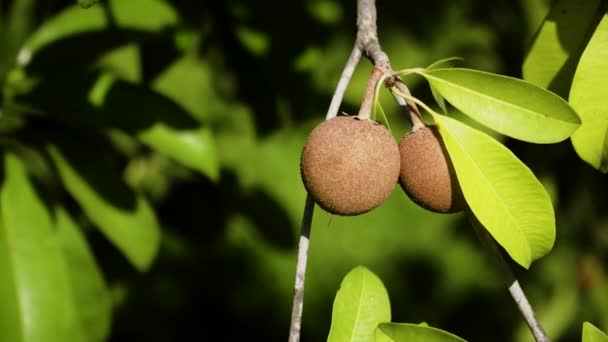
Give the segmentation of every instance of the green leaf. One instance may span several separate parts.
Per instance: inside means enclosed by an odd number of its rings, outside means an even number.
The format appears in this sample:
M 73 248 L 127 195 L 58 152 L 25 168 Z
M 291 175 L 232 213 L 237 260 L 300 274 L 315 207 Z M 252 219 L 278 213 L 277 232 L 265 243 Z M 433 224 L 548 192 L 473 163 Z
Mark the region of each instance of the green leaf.
M 213 133 L 208 126 L 204 126 L 195 121 L 183 108 L 164 96 L 150 89 L 137 85 L 111 79 L 106 74 L 101 76 L 91 89 L 90 98 L 91 103 L 98 105 L 99 110 L 95 111 L 96 117 L 102 120 L 109 120 L 108 125 L 127 131 L 132 131 L 138 139 L 147 145 L 185 165 L 199 171 L 215 181 L 219 178 L 219 165 Z
M 378 342 L 464 342 L 465 340 L 457 336 L 445 331 L 439 329 L 421 325 L 401 323 L 381 323 L 375 331 L 375 341 Z
M 593 29 L 597 22 L 596 17 L 602 2 L 601 0 L 557 0 L 553 6 L 550 12 L 537 32 L 523 64 L 523 78 L 530 82 L 554 92 L 566 99 L 577 63 Z
M 51 66 L 55 63 L 70 64 L 77 60 L 87 60 L 113 47 L 120 45 L 132 40 L 140 40 L 149 37 L 150 33 L 161 33 L 171 27 L 175 26 L 178 21 L 177 12 L 165 2 L 156 0 L 111 0 L 85 10 L 76 5 L 70 7 L 52 18 L 41 26 L 24 45 L 17 57 L 18 65 L 29 69 L 44 66 Z M 74 49 L 77 53 L 66 55 L 66 44 Z
M 103 146 L 95 146 L 90 140 L 89 141 L 65 140 L 57 140 L 49 146 L 48 150 L 63 183 L 69 192 L 78 202 L 86 214 L 91 220 L 104 234 L 126 257 L 131 263 L 141 271 L 147 270 L 157 254 L 160 242 L 160 228 L 152 207 L 143 195 L 136 193 L 125 185 L 120 170 L 115 169 L 101 157 L 104 153 Z
M 202 126 L 194 130 L 178 130 L 162 123 L 158 123 L 150 128 L 138 134 L 138 138 L 143 142 L 156 150 L 173 158 L 177 161 L 204 174 L 216 182 L 219 178 L 219 163 L 217 155 L 214 137 L 210 128 L 205 126 Z
M 0 301 L 0 341 L 29 342 L 45 341 L 54 342 L 82 340 L 82 332 L 77 324 L 75 310 L 65 264 L 53 227 L 50 214 L 28 178 L 24 164 L 14 155 L 8 152 L 4 157 L 4 181 L 1 188 L 0 199 Z
M 435 69 L 421 73 L 442 96 L 455 107 L 467 115 L 484 125 L 502 134 L 525 141 L 536 143 L 555 143 L 566 139 L 579 127 L 580 121 L 574 110 L 560 97 L 542 88 L 518 79 L 469 69 Z
M 580 116 L 582 120 L 582 124 L 572 137 L 572 142 L 577 153 L 582 159 L 603 173 L 608 173 L 608 99 L 607 95 L 608 83 L 608 13 L 602 19 L 580 59 L 572 84 L 569 100 L 571 104 Z
M 430 87 L 431 92 L 434 99 L 441 110 L 443 114 L 448 114 L 448 111 L 447 106 L 445 100 L 438 90 L 431 84 Z
M 458 121 L 442 115 L 433 115 L 453 164 L 465 198 L 471 210 L 481 223 L 516 262 L 526 268 L 534 261 L 547 254 L 552 248 L 555 238 L 555 221 L 553 208 L 549 195 L 534 175 L 511 151 L 489 136 Z
M 111 316 L 111 300 L 108 289 L 102 276 L 99 268 L 85 238 L 76 224 L 63 208 L 57 207 L 55 211 L 57 234 L 67 265 L 68 273 L 77 314 L 79 321 L 88 342 L 105 341 L 110 330 Z
M 146 87 L 119 80 L 109 73 L 78 73 L 44 78 L 30 90 L 16 97 L 16 101 L 36 105 L 36 110 L 53 119 L 92 129 L 118 129 L 134 136 L 141 142 L 187 166 L 204 174 L 213 180 L 219 179 L 219 165 L 214 136 L 210 128 L 199 123 L 179 105 L 167 97 Z M 56 98 L 69 98 L 71 101 L 57 101 Z
M 582 342 L 608 342 L 608 336 L 592 324 L 588 322 L 584 322 L 583 325 L 582 338 Z
M 359 266 L 349 272 L 343 280 L 340 289 L 337 294 L 333 306 L 331 328 L 327 342 L 359 341 L 374 341 L 374 331 L 380 322 L 390 322 L 391 318 L 389 297 L 383 284 L 379 278 L 365 267 Z
M 457 61 L 461 61 L 465 60 L 461 57 L 450 57 L 442 59 L 441 59 L 433 63 L 424 69 L 429 70 L 436 69 L 442 67 L 449 67 L 455 62 Z

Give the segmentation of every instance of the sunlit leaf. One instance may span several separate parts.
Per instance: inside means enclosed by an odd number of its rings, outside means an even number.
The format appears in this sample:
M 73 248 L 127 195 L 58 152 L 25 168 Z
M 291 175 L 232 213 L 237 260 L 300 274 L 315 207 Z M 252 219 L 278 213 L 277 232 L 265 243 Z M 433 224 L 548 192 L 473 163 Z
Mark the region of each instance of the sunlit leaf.
M 596 23 L 595 16 L 602 2 L 601 0 L 557 0 L 536 34 L 523 64 L 523 77 L 528 81 L 555 92 L 564 98 L 567 97 L 578 60 L 589 38 L 590 33 Z
M 51 145 L 48 150 L 57 168 L 60 178 L 69 192 L 78 202 L 86 214 L 105 235 L 126 257 L 130 262 L 140 270 L 146 270 L 155 258 L 160 242 L 160 228 L 152 207 L 142 195 L 134 192 L 127 187 L 122 179 L 122 175 L 104 161 L 100 156 L 101 152 L 93 145 L 89 143 L 70 141 L 60 141 Z
M 448 114 L 448 111 L 447 106 L 445 100 L 438 90 L 432 85 L 430 85 L 430 89 L 433 97 L 443 114 Z
M 487 135 L 469 127 L 458 121 L 445 116 L 435 115 L 435 119 L 453 164 L 465 198 L 474 215 L 515 261 L 527 269 L 533 261 L 547 254 L 552 248 L 555 238 L 555 220 L 552 204 L 549 196 L 542 185 L 529 169 L 508 149 Z
M 457 61 L 461 61 L 465 60 L 461 57 L 450 57 L 442 59 L 441 59 L 433 63 L 424 69 L 429 70 L 441 68 L 450 67 Z
M 70 216 L 63 208 L 57 207 L 55 211 L 56 231 L 67 265 L 67 271 L 76 308 L 77 316 L 87 341 L 92 342 L 106 340 L 110 330 L 111 316 L 111 298 L 94 256 L 79 228 Z
M 588 322 L 583 322 L 582 342 L 608 342 L 608 336 L 592 324 Z
M 553 143 L 561 141 L 569 137 L 580 124 L 580 120 L 573 109 L 560 97 L 542 88 L 518 79 L 469 69 L 435 69 L 421 73 L 435 89 L 439 93 L 456 108 L 482 124 L 502 134 L 525 141 L 536 143 Z
M 608 13 L 603 18 L 582 55 L 573 80 L 569 100 L 582 119 L 582 124 L 572 137 L 572 142 L 576 151 L 580 157 L 595 168 L 604 173 L 608 173 L 608 98 L 607 94 L 608 84 Z
M 358 266 L 346 275 L 335 298 L 333 306 L 331 328 L 327 342 L 357 341 L 374 341 L 374 331 L 380 322 L 390 322 L 391 318 L 389 297 L 383 284 L 377 276 L 364 267 Z
M 0 340 L 13 342 L 62 341 L 81 341 L 83 336 L 77 321 L 72 295 L 65 264 L 54 230 L 50 214 L 29 179 L 23 164 L 15 155 L 9 153 L 4 156 L 4 179 L 1 190 L 0 199 L 0 304 Z
M 378 342 L 464 342 L 465 340 L 448 332 L 435 328 L 430 327 L 427 325 L 421 325 L 401 323 L 381 323 L 375 331 L 375 341 Z

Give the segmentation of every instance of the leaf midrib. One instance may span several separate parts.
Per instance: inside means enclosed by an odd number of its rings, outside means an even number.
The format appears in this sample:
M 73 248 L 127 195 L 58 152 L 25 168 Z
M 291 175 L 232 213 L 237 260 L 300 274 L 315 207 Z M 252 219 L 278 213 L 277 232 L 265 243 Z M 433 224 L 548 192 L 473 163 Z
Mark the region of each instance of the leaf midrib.
M 9 242 L 9 233 L 6 222 L 5 204 L 12 201 L 6 201 L 2 200 L 2 209 L 1 207 L 2 214 L 0 217 L 2 220 L 2 226 L 4 227 L 7 247 L 7 253 L 9 260 L 10 267 L 12 268 L 13 279 L 13 283 L 15 292 L 16 300 L 16 305 L 18 312 L 19 318 L 18 320 L 20 324 L 19 327 L 19 335 L 22 339 L 24 342 L 26 338 L 25 333 L 25 322 L 23 319 L 24 315 L 24 311 L 22 307 L 22 301 L 23 299 L 20 291 L 19 290 L 19 283 L 20 285 L 19 277 L 17 271 L 19 269 L 15 253 L 10 253 L 11 250 Z M 5 194 L 6 178 L 7 172 L 5 176 L 5 181 L 3 185 L 0 189 L 3 195 Z M 3 157 L 6 166 L 7 162 Z M 0 195 L 0 198 L 5 197 Z
M 507 212 L 511 222 L 513 222 L 519 233 L 523 235 L 527 244 L 529 257 L 530 259 L 532 254 L 528 239 L 524 231 L 513 215 L 511 211 L 506 205 L 501 196 L 496 192 L 494 187 L 491 184 L 488 179 L 485 175 L 481 170 L 478 165 L 475 161 L 466 151 L 466 150 L 455 137 L 457 136 L 444 124 L 443 127 L 446 130 L 452 135 L 453 139 L 464 154 L 467 159 L 471 161 L 475 168 L 482 177 L 483 181 L 487 184 L 497 198 L 500 199 L 500 204 L 503 209 Z
M 563 119 L 548 115 L 522 107 L 498 98 L 474 91 L 470 88 L 465 87 L 451 81 L 441 78 L 434 76 L 426 72 L 423 72 L 423 75 L 425 75 L 429 78 L 443 82 L 450 86 L 452 86 L 467 93 L 475 94 L 483 98 L 492 100 L 508 107 L 516 109 L 530 114 L 541 119 L 546 118 L 561 122 L 572 125 L 580 124 L 580 122 L 567 121 Z
M 362 302 L 361 298 L 362 298 L 364 291 L 366 283 L 366 278 L 365 273 L 363 273 L 362 278 L 362 282 L 358 298 L 358 303 L 356 316 L 355 318 L 353 327 L 351 331 L 351 335 L 349 341 L 351 342 L 355 341 L 354 336 L 355 338 L 355 333 L 357 325 L 358 322 L 361 315 L 362 309 L 361 311 Z

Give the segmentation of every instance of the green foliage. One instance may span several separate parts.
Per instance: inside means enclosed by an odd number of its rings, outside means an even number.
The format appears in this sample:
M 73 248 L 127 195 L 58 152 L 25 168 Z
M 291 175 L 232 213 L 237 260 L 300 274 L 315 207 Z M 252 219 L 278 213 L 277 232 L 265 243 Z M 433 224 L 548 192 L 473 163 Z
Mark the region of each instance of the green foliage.
M 582 124 L 572 137 L 572 142 L 576 151 L 581 158 L 596 169 L 604 173 L 608 172 L 607 152 L 608 148 L 608 113 L 605 109 L 606 101 L 603 90 L 606 86 L 606 54 L 605 47 L 608 35 L 608 23 L 605 4 L 598 0 L 575 1 L 571 0 L 560 0 L 555 3 L 538 32 L 523 65 L 523 74 L 527 80 L 553 91 L 569 101 L 581 118 Z
M 58 14 L 39 28 L 27 41 L 20 50 L 17 58 L 19 66 L 35 70 L 53 63 L 67 64 L 61 46 L 66 39 L 79 46 L 79 54 L 69 59 L 78 61 L 93 56 L 124 43 L 129 39 L 143 39 L 146 33 L 159 33 L 176 24 L 177 16 L 173 8 L 162 1 L 152 0 L 139 0 L 129 1 L 111 0 L 85 10 L 75 5 Z M 144 7 L 146 15 L 139 15 Z M 114 29 L 124 33 L 118 35 Z
M 3 158 L 4 180 L 0 193 L 0 296 L 2 300 L 0 326 L 0 339 L 8 341 L 22 342 L 47 341 L 81 341 L 85 327 L 78 323 L 76 304 L 72 298 L 71 285 L 66 266 L 54 227 L 51 215 L 28 177 L 25 166 L 19 158 L 11 152 L 5 152 Z
M 347 274 L 344 279 L 336 296 L 333 307 L 332 322 L 331 329 L 329 334 L 328 341 L 332 342 L 353 341 L 374 341 L 374 332 L 379 323 L 384 322 L 390 322 L 391 318 L 390 305 L 388 295 L 384 286 L 380 279 L 366 268 L 359 266 Z
M 582 119 L 582 124 L 572 137 L 572 143 L 580 157 L 595 168 L 604 173 L 608 173 L 608 101 L 606 95 L 606 90 L 608 86 L 608 40 L 608 12 L 600 22 L 584 51 L 578 64 L 572 83 L 569 100 Z
M 105 341 L 110 332 L 111 314 L 111 301 L 110 294 L 94 256 L 91 252 L 89 246 L 77 224 L 63 208 L 57 208 L 54 212 L 57 237 L 65 259 L 69 281 L 79 325 L 83 327 L 82 332 L 85 337 L 83 341 Z
M 96 151 L 97 145 L 79 143 L 73 140 L 56 141 L 49 148 L 49 152 L 56 166 L 60 177 L 65 187 L 79 203 L 86 214 L 101 230 L 114 245 L 121 250 L 133 265 L 142 271 L 148 269 L 157 253 L 160 241 L 160 228 L 153 210 L 146 198 L 130 189 L 122 182 L 120 174 L 100 158 L 101 149 Z
M 0 200 L 0 241 L 19 236 L 12 259 L 0 256 L 0 340 L 21 341 L 23 323 L 28 318 L 16 298 L 15 274 L 30 274 L 36 293 L 57 305 L 36 305 L 44 316 L 30 322 L 28 333 L 74 325 L 75 336 L 59 336 L 57 341 L 176 340 L 284 340 L 292 297 L 294 252 L 305 192 L 299 179 L 298 158 L 305 136 L 322 117 L 353 44 L 354 3 L 341 0 L 317 0 L 305 3 L 268 2 L 271 12 L 251 1 L 197 2 L 156 0 L 100 1 L 86 10 L 78 6 L 88 1 L 58 1 L 6 0 L 0 8 L 0 79 L 3 83 L 0 107 L 0 145 L 3 150 L 17 150 L 27 182 L 9 186 L 6 172 L 2 176 Z M 303 339 L 314 341 L 328 338 L 331 302 L 342 276 L 356 264 L 365 264 L 382 274 L 393 299 L 392 316 L 432 322 L 474 340 L 506 341 L 522 323 L 461 215 L 433 215 L 412 204 L 398 188 L 379 209 L 357 218 L 332 217 L 319 210 L 315 212 L 306 287 Z M 605 325 L 608 316 L 604 265 L 586 266 L 585 259 L 600 260 L 607 247 L 602 178 L 577 164 L 569 145 L 559 144 L 540 148 L 501 137 L 508 147 L 536 173 L 555 202 L 558 227 L 555 251 L 523 276 L 531 297 L 554 341 L 580 335 L 579 314 Z M 461 55 L 467 67 L 513 76 L 519 75 L 523 38 L 532 35 L 528 22 L 538 22 L 538 8 L 547 8 L 548 1 L 493 2 L 457 0 L 424 2 L 413 6 L 403 2 L 377 2 L 381 43 L 394 67 L 426 65 L 445 56 Z M 25 229 L 6 229 L 4 214 L 27 197 L 49 210 L 54 234 L 40 234 L 40 226 L 30 228 L 30 217 L 12 220 Z M 361 62 L 348 89 L 342 111 L 355 114 L 369 75 L 371 65 Z M 392 133 L 399 139 L 410 126 L 393 99 L 384 95 L 380 104 L 391 120 Z M 403 77 L 413 93 L 426 101 L 430 97 L 420 78 Z M 29 248 L 52 251 L 37 259 L 45 268 L 33 267 Z M 587 25 L 582 18 L 559 31 L 558 38 Z M 227 321 L 242 329 L 215 330 Z M 131 221 L 133 234 L 121 235 Z M 64 271 L 57 271 L 59 249 Z M 134 271 L 130 259 L 137 265 L 146 273 Z M 404 21 L 403 13 L 417 12 Z M 27 195 L 35 183 L 35 197 Z
M 420 72 L 429 82 L 438 93 L 455 107 L 482 124 L 500 133 L 524 141 L 538 143 L 554 143 L 567 139 L 580 124 L 580 120 L 570 106 L 561 98 L 539 87 L 517 79 L 474 70 L 462 69 L 434 69 Z
M 582 338 L 582 342 L 604 342 L 608 341 L 608 336 L 592 324 L 588 322 L 584 322 L 583 325 Z
M 516 262 L 526 268 L 534 261 L 547 254 L 551 249 L 555 240 L 555 219 L 551 200 L 542 185 L 533 174 L 514 154 L 501 144 L 485 134 L 446 116 L 434 115 L 438 127 L 456 171 L 465 198 L 472 212 L 495 239 L 509 254 Z
M 596 17 L 602 3 L 602 0 L 558 0 L 554 4 L 544 21 L 536 33 L 523 65 L 523 76 L 525 80 L 550 90 L 565 98 L 567 97 L 577 64 L 596 22 Z
M 390 342 L 463 342 L 464 340 L 454 335 L 438 329 L 430 327 L 424 323 L 419 325 L 398 323 L 390 323 L 391 318 L 389 297 L 381 280 L 365 267 L 359 266 L 351 270 L 344 278 L 334 301 L 332 316 L 332 323 L 328 341 L 367 341 Z
M 419 325 L 402 323 L 384 323 L 379 325 L 375 332 L 375 341 L 378 342 L 464 342 L 464 340 L 452 334 L 442 330 L 423 325 Z

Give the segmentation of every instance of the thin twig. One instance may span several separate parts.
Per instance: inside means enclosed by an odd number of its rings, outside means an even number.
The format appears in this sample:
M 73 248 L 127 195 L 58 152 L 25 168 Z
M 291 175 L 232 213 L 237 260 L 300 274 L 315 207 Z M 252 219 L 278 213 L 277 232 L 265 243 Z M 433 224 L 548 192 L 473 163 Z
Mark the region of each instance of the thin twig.
M 383 74 L 383 72 L 380 68 L 374 67 L 374 68 L 368 82 L 365 94 L 357 116 L 363 120 L 371 119 L 370 118 L 372 111 L 373 102 L 376 86 Z
M 308 250 L 314 206 L 314 202 L 309 194 L 307 194 L 301 228 L 296 265 L 296 269 L 292 310 L 289 338 L 289 342 L 298 342 L 300 338 L 303 307 L 305 277 L 308 255 Z M 344 68 L 341 76 L 333 96 L 326 116 L 326 121 L 336 116 L 343 99 L 347 87 L 351 79 L 356 67 L 360 61 L 362 54 L 359 43 L 356 42 Z
M 470 211 L 467 215 L 476 233 L 477 237 L 490 255 L 502 276 L 503 280 L 508 288 L 510 293 L 517 305 L 536 341 L 539 342 L 550 342 L 549 338 L 546 334 L 541 324 L 536 317 L 534 312 L 525 294 L 518 281 L 510 269 L 496 243 L 489 233 Z
M 362 52 L 357 43 L 356 42 L 344 68 L 342 74 L 335 91 L 333 96 L 325 119 L 328 120 L 336 116 L 343 99 L 347 87 L 354 72 L 356 67 L 360 61 Z
M 289 337 L 289 342 L 296 342 L 300 340 L 301 323 L 303 307 L 304 288 L 310 233 L 312 220 L 314 209 L 314 202 L 309 194 L 307 195 L 301 227 L 300 240 L 299 239 L 297 262 L 292 311 L 291 325 Z

